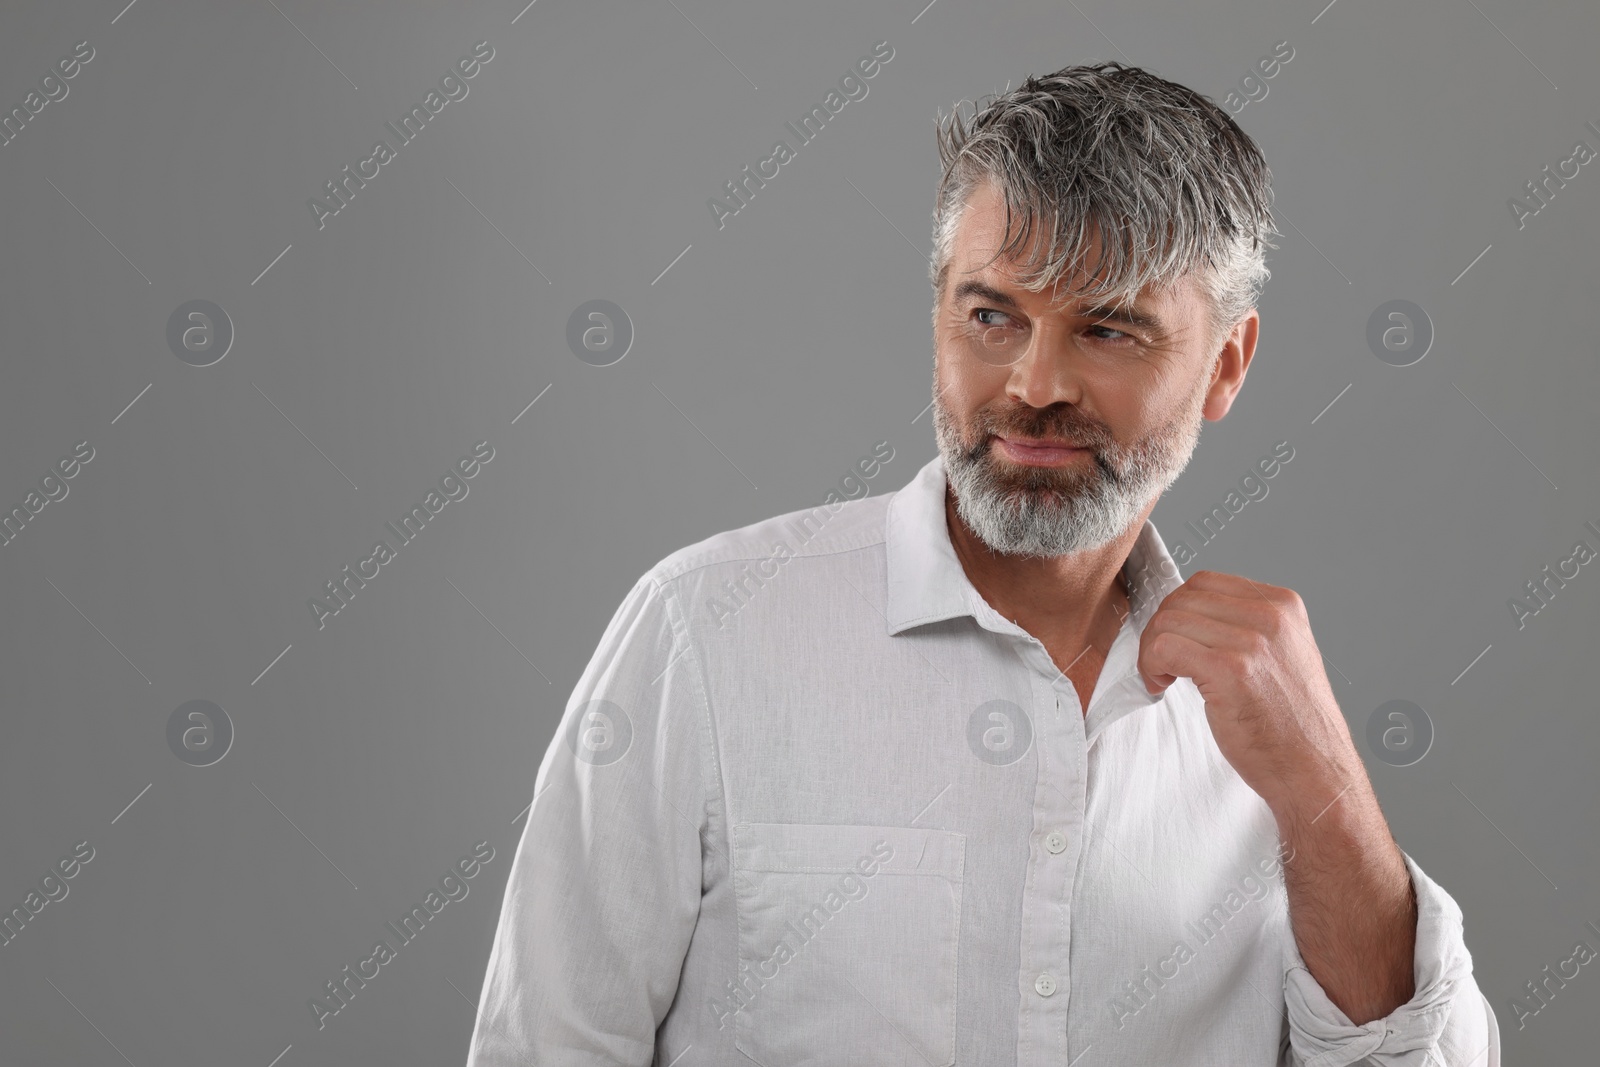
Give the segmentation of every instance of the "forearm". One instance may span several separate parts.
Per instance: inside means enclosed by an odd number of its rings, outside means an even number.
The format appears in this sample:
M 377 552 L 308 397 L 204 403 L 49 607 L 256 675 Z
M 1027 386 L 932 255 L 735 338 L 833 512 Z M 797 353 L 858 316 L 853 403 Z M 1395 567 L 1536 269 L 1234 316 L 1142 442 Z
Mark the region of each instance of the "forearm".
M 1284 871 L 1292 932 L 1304 964 L 1334 1004 L 1357 1025 L 1386 1016 L 1413 997 L 1417 913 L 1414 888 L 1403 856 L 1391 835 L 1363 770 L 1359 768 L 1336 785 L 1326 776 L 1292 790 L 1294 799 L 1274 806 L 1286 861 Z

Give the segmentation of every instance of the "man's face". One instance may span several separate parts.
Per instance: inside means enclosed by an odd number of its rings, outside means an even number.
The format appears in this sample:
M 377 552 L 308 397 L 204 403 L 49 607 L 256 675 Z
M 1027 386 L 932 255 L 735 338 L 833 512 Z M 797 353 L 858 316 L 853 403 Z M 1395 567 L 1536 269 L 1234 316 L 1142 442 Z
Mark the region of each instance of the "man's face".
M 996 553 L 1026 556 L 1058 556 L 1106 545 L 1130 528 L 1185 467 L 1197 442 L 1203 415 L 1221 418 L 1237 385 L 1211 396 L 1218 351 L 1210 350 L 1210 318 L 1192 276 L 1167 290 L 1145 289 L 1132 303 L 1114 311 L 1088 299 L 1063 299 L 1058 294 L 1087 277 L 1082 274 L 1060 290 L 1031 293 L 1014 284 L 1016 262 L 1002 258 L 985 267 L 1002 242 L 1005 220 L 1004 198 L 992 184 L 975 191 L 957 231 L 950 265 L 935 315 L 935 431 L 960 517 Z M 1035 228 L 1033 255 L 1045 239 Z M 1090 245 L 1091 265 L 1099 240 Z

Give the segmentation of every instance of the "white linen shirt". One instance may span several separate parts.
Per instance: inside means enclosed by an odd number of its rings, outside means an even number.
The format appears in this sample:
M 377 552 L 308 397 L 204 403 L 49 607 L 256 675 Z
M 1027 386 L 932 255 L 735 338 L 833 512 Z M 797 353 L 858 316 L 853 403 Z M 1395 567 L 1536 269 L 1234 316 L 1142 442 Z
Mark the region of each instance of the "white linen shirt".
M 1497 1023 L 1473 978 L 1458 905 L 1406 855 L 1417 898 L 1414 997 L 1385 1018 L 1354 1026 L 1304 966 L 1290 929 L 1274 816 L 1215 747 L 1198 690 L 1184 677 L 1152 699 L 1134 667 L 1140 634 L 1155 605 L 1183 580 L 1152 523 L 1145 524 L 1123 569 L 1132 600 L 1087 706 L 1038 640 L 990 608 L 966 577 L 948 538 L 943 461 L 936 457 L 898 492 L 794 512 L 716 535 L 667 556 L 638 580 L 615 613 L 571 697 L 539 769 L 492 947 L 467 1067 L 627 1065 L 1085 1067 L 1344 1067 L 1499 1067 Z

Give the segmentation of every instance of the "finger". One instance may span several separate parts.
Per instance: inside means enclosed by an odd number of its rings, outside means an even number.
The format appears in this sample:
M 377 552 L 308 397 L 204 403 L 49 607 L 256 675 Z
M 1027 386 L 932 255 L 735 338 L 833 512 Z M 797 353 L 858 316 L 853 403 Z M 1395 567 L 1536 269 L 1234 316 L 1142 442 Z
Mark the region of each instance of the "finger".
M 1169 630 L 1160 633 L 1146 641 L 1142 639 L 1136 665 L 1150 695 L 1159 695 L 1179 677 L 1190 677 L 1200 686 L 1210 680 L 1207 664 L 1212 653 L 1204 644 L 1182 633 Z
M 1140 640 L 1141 649 L 1160 633 L 1174 633 L 1183 635 L 1210 649 L 1248 650 L 1260 634 L 1266 632 L 1265 626 L 1269 621 L 1247 607 L 1241 609 L 1229 606 L 1215 607 L 1190 601 L 1183 605 L 1165 606 L 1148 621 Z
M 1142 677 L 1148 694 L 1152 696 L 1159 696 L 1176 681 L 1178 676 L 1167 674 L 1156 675 L 1153 679 Z
M 1206 614 L 1218 619 L 1251 628 L 1257 629 L 1281 615 L 1281 605 L 1250 590 L 1248 586 L 1236 587 L 1243 595 L 1214 588 L 1177 589 L 1170 594 L 1152 614 L 1152 621 L 1164 610 L 1179 609 Z
M 1211 592 L 1249 600 L 1275 602 L 1289 590 L 1283 587 L 1233 574 L 1200 569 L 1184 582 L 1180 589 L 1187 587 L 1200 591 Z

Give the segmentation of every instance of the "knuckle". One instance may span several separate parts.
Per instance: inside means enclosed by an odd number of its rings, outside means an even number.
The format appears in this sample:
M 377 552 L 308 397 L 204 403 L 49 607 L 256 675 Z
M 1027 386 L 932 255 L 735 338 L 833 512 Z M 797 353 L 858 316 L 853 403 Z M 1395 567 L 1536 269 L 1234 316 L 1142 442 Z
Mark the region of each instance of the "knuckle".
M 1269 609 L 1264 614 L 1258 633 L 1269 643 L 1282 637 L 1290 628 L 1290 621 L 1284 611 L 1277 609 Z

